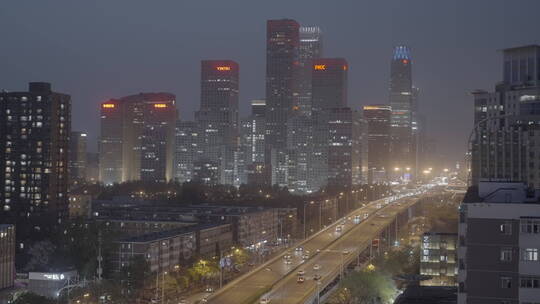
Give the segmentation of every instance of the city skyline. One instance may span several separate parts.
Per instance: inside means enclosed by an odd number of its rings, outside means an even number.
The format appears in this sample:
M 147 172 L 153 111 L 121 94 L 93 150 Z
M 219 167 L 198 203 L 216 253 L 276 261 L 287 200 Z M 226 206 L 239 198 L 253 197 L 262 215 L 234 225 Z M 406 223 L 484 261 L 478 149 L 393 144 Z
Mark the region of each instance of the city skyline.
M 17 35 L 7 35 L 6 47 L 3 52 L 14 62 L 25 61 L 27 65 L 4 64 L 7 77 L 0 77 L 1 88 L 19 92 L 28 81 L 47 81 L 74 97 L 74 130 L 87 132 L 89 136 L 89 148 L 95 151 L 100 120 L 87 118 L 98 117 L 100 103 L 110 98 L 146 91 L 167 91 L 177 95 L 181 120 L 190 120 L 198 105 L 198 69 L 200 60 L 214 58 L 231 58 L 243 66 L 240 91 L 240 117 L 247 116 L 250 100 L 264 97 L 264 20 L 285 17 L 293 19 L 306 26 L 319 26 L 325 34 L 325 57 L 346 57 L 350 65 L 349 105 L 358 110 L 364 105 L 388 101 L 389 58 L 395 45 L 405 44 L 411 47 L 415 64 L 415 81 L 422 91 L 420 100 L 421 112 L 427 116 L 431 137 L 447 137 L 449 141 L 439 141 L 439 149 L 447 159 L 461 160 L 466 148 L 465 138 L 472 126 L 471 121 L 469 92 L 477 88 L 485 88 L 502 78 L 502 71 L 492 64 L 502 55 L 495 50 L 519 45 L 537 43 L 526 28 L 535 29 L 539 21 L 528 17 L 535 9 L 523 11 L 501 1 L 479 1 L 471 4 L 460 1 L 450 4 L 428 4 L 424 1 L 411 1 L 407 5 L 390 2 L 370 5 L 343 3 L 343 12 L 322 3 L 314 3 L 311 10 L 302 11 L 303 3 L 293 4 L 286 13 L 267 4 L 263 13 L 256 13 L 238 18 L 233 22 L 228 18 L 236 7 L 250 8 L 252 4 L 240 3 L 223 8 L 224 15 L 213 14 L 201 20 L 171 21 L 175 18 L 159 18 L 149 27 L 136 24 L 147 5 L 133 2 L 133 16 L 127 17 L 124 25 L 113 23 L 124 7 L 120 5 L 107 3 L 107 14 L 103 14 L 99 5 L 87 7 L 85 14 L 77 6 L 64 5 L 60 11 L 55 5 L 39 6 L 24 12 L 29 14 L 56 9 L 60 15 L 68 13 L 82 22 L 72 30 L 63 30 L 56 25 L 46 22 L 37 27 L 32 26 L 31 17 L 25 26 L 12 18 L 23 9 L 23 5 L 10 3 L 4 11 L 15 13 L 2 15 L 4 34 L 25 33 L 25 38 L 21 40 Z M 38 56 L 31 56 L 27 51 L 16 51 L 22 46 L 34 45 L 44 40 L 46 47 Z M 423 11 L 430 10 L 432 16 L 409 22 L 408 16 L 418 16 L 423 5 Z M 206 8 L 206 4 L 190 4 L 185 10 L 197 12 Z M 478 15 L 488 4 L 493 14 L 490 18 Z M 166 7 L 156 7 L 149 13 L 174 14 L 166 11 Z M 467 13 L 458 21 L 457 12 L 460 7 L 467 7 Z M 510 23 L 503 20 L 519 13 L 524 17 Z M 447 128 L 458 117 L 464 117 L 463 123 Z M 215 32 L 216 26 L 220 21 L 229 24 Z M 188 21 L 198 26 L 196 30 L 186 26 Z M 164 48 L 147 48 L 164 42 Z M 522 1 L 534 7 L 540 5 L 532 1 Z M 104 19 L 100 24 L 93 24 L 94 18 Z M 350 17 L 348 25 L 339 15 Z M 377 27 L 377 31 L 370 33 L 366 28 Z M 135 26 L 135 31 L 127 31 L 129 26 Z M 467 26 L 477 22 L 483 26 Z M 59 64 L 63 65 L 63 69 L 54 69 Z

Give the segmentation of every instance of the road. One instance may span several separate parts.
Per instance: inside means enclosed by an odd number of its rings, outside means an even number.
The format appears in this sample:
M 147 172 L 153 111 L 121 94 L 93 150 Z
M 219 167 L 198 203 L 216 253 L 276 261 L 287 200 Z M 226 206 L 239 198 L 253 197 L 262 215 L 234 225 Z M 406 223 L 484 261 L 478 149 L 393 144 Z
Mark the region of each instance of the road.
M 367 205 L 352 212 L 347 216 L 351 220 L 346 220 L 341 233 L 336 232 L 336 225 L 341 224 L 341 220 L 312 236 L 300 244 L 303 248 L 311 253 L 310 258 L 303 262 L 301 254 L 297 253 L 292 248 L 289 252 L 292 256 L 291 264 L 285 264 L 283 256 L 288 253 L 284 252 L 253 271 L 228 284 L 214 294 L 208 299 L 208 303 L 225 304 L 240 304 L 247 303 L 252 300 L 255 302 L 262 292 L 272 290 L 268 293 L 272 303 L 300 303 L 303 299 L 314 291 L 317 286 L 313 278 L 314 273 L 313 266 L 318 263 L 322 267 L 318 272 L 322 277 L 324 283 L 341 268 L 341 256 L 346 260 L 354 257 L 353 252 L 359 249 L 359 244 L 365 248 L 369 243 L 387 223 L 391 222 L 396 214 L 415 203 L 412 199 L 403 198 L 397 199 L 393 203 L 386 205 L 391 199 L 383 199 L 372 202 Z M 296 273 L 299 268 L 306 271 L 306 282 L 301 284 L 297 283 L 297 277 Z M 362 220 L 358 225 L 353 220 L 356 215 L 360 216 Z M 343 250 L 348 250 L 349 254 L 343 255 Z M 364 219 L 366 213 L 368 217 Z

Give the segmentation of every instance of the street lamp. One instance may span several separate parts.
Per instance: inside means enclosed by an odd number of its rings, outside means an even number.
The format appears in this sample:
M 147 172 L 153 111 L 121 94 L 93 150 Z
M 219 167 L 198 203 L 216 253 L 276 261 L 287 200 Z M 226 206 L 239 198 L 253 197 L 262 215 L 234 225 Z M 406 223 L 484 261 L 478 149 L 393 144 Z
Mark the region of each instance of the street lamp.
M 310 201 L 309 203 L 304 204 L 303 209 L 303 238 L 306 239 L 306 207 L 309 205 L 313 205 L 314 203 L 314 201 Z

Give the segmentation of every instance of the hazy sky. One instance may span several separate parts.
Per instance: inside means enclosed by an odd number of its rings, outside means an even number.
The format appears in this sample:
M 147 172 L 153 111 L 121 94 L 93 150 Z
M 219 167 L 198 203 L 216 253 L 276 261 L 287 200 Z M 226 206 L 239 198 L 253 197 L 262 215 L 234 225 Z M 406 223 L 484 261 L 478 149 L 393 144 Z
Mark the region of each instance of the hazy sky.
M 264 97 L 265 53 L 265 20 L 270 19 L 293 18 L 303 25 L 319 25 L 324 30 L 324 53 L 326 57 L 345 57 L 349 63 L 349 106 L 359 109 L 365 103 L 387 103 L 390 58 L 394 44 L 406 44 L 412 48 L 414 85 L 421 89 L 420 110 L 428 116 L 428 134 L 438 139 L 438 150 L 450 159 L 460 159 L 466 148 L 466 137 L 472 126 L 472 111 L 470 91 L 477 88 L 492 89 L 495 82 L 501 80 L 500 49 L 519 45 L 540 43 L 540 0 L 336 0 L 332 1 L 300 0 L 235 0 L 195 1 L 103 0 L 81 1 L 65 0 L 31 1 L 1 1 L 0 11 L 0 87 L 9 90 L 26 90 L 28 81 L 47 81 L 52 83 L 54 90 L 71 94 L 73 102 L 73 129 L 90 133 L 91 147 L 95 150 L 99 126 L 98 103 L 106 99 L 147 91 L 166 91 L 176 94 L 181 118 L 190 120 L 199 104 L 200 59 L 234 59 L 240 64 L 240 94 L 241 112 L 247 114 L 249 100 Z

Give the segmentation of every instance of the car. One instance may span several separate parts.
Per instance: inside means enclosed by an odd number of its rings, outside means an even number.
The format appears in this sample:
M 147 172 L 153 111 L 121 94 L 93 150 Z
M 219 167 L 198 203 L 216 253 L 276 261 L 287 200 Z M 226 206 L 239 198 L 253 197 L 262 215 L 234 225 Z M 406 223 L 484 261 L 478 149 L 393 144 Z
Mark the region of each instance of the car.
M 305 260 L 309 259 L 309 254 L 305 254 L 301 257 Z
M 364 214 L 364 219 L 367 219 L 369 216 L 369 214 L 367 213 Z
M 299 270 L 297 273 L 298 276 L 304 276 L 305 275 L 305 271 L 303 270 Z
M 265 297 L 261 298 L 261 299 L 259 303 L 262 304 L 269 304 L 270 302 L 270 298 L 266 297 Z
M 299 276 L 297 279 L 297 283 L 304 283 L 305 279 L 303 276 Z
M 209 286 L 207 286 L 205 290 L 205 292 L 210 293 L 212 293 L 214 291 L 213 287 Z
M 291 263 L 293 262 L 289 259 L 285 259 L 287 260 L 284 260 L 284 263 L 287 265 L 293 264 Z
M 316 249 L 316 252 L 319 253 L 322 251 L 320 249 Z
M 318 264 L 315 264 L 313 267 L 314 270 L 318 270 L 322 267 Z
M 300 247 L 296 247 L 295 250 L 297 252 L 302 252 L 303 251 L 303 247 L 299 246 Z
M 282 257 L 285 259 L 291 259 L 291 255 L 289 254 L 287 254 Z
M 347 255 L 348 254 L 350 253 L 349 250 L 345 249 L 344 251 L 343 249 L 343 254 Z
M 315 274 L 313 278 L 316 282 L 317 281 L 321 279 L 321 275 L 317 274 Z
M 340 233 L 341 231 L 342 233 L 342 227 L 343 226 L 340 225 L 336 226 L 336 232 Z

